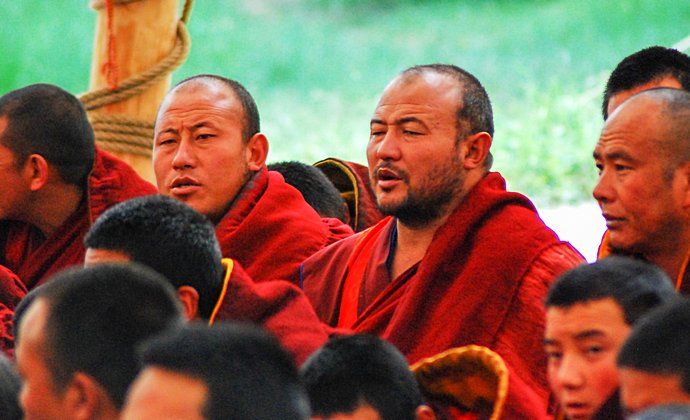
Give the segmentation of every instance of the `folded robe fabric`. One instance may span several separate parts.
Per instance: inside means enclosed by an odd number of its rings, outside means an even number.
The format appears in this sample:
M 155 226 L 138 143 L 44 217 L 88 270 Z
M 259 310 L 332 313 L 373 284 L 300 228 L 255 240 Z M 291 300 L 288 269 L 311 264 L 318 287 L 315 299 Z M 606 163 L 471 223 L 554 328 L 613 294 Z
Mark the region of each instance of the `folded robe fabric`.
M 542 347 L 544 316 L 543 300 L 548 284 L 541 285 L 536 294 L 526 289 L 533 286 L 524 282 L 526 272 L 544 255 L 553 250 L 555 270 L 548 283 L 564 271 L 585 261 L 583 257 L 543 224 L 530 201 L 521 194 L 505 191 L 505 180 L 496 172 L 489 174 L 475 186 L 436 234 L 422 261 L 416 267 L 386 285 L 360 313 L 352 327 L 355 332 L 366 332 L 376 334 L 396 345 L 411 363 L 450 348 L 471 344 L 481 345 L 499 352 L 511 371 L 506 413 L 533 418 L 546 415 L 548 389 L 545 376 L 546 362 Z M 305 261 L 302 270 L 303 288 L 322 320 L 336 326 L 350 257 L 364 231 L 321 251 Z M 362 286 L 362 293 L 367 291 L 366 282 L 376 282 L 377 265 L 370 262 Z M 380 222 L 389 226 L 373 239 L 386 244 L 395 220 L 385 219 Z M 524 331 L 512 331 L 504 328 L 510 318 L 524 320 Z M 518 300 L 517 295 L 530 297 L 525 301 Z
M 0 263 L 6 266 L 16 273 L 26 286 L 30 290 L 43 283 L 48 277 L 66 267 L 83 264 L 85 250 L 81 241 L 95 219 L 107 209 L 113 205 L 134 197 L 156 193 L 156 188 L 137 174 L 127 163 L 97 147 L 94 166 L 88 180 L 88 194 L 77 210 L 54 232 L 47 238 L 35 227 L 26 223 L 10 221 L 0 221 Z
M 217 321 L 226 321 L 247 322 L 259 325 L 275 335 L 281 343 L 293 356 L 300 366 L 308 356 L 324 344 L 335 331 L 321 322 L 311 307 L 309 302 L 300 289 L 286 281 L 275 280 L 255 283 L 236 261 L 224 258 L 223 262 L 226 272 L 223 289 L 209 322 L 210 326 Z
M 253 280 L 259 282 L 267 280 L 282 279 L 297 284 L 299 276 L 299 266 L 306 258 L 326 246 L 353 233 L 349 227 L 336 219 L 322 219 L 314 209 L 309 206 L 297 189 L 286 183 L 280 173 L 265 168 L 256 173 L 240 192 L 228 212 L 216 226 L 216 235 L 219 241 L 223 257 L 239 261 Z
M 14 309 L 21 299 L 26 295 L 27 291 L 24 285 L 19 278 L 10 270 L 0 264 L 0 351 L 4 352 L 7 356 L 13 357 L 14 342 L 13 333 L 13 325 Z

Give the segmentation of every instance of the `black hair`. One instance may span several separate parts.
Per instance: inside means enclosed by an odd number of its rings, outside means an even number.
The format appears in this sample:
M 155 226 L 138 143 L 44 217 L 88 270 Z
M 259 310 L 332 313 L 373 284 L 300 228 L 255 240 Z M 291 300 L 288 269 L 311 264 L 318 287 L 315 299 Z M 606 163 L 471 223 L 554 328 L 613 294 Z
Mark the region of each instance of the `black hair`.
M 254 99 L 247 89 L 240 83 L 234 80 L 222 76 L 209 74 L 199 74 L 187 78 L 176 84 L 173 90 L 182 85 L 197 81 L 211 81 L 218 82 L 234 93 L 239 100 L 242 106 L 244 115 L 243 139 L 246 144 L 253 135 L 260 132 L 260 118 L 257 106 Z
M 575 304 L 608 298 L 613 299 L 623 310 L 625 321 L 628 325 L 632 325 L 643 315 L 651 309 L 662 304 L 678 298 L 678 294 L 669 278 L 664 271 L 652 264 L 644 261 L 620 256 L 610 256 L 594 263 L 581 265 L 570 270 L 560 276 L 550 288 L 545 303 L 546 307 L 569 307 Z
M 690 333 L 690 302 L 684 297 L 682 300 L 663 306 L 652 312 L 638 323 L 634 328 L 619 352 L 617 359 L 618 368 L 629 368 L 653 374 L 668 375 L 676 375 L 680 377 L 684 393 L 690 394 Z
M 147 265 L 165 276 L 175 288 L 185 285 L 193 287 L 199 294 L 199 313 L 202 318 L 209 319 L 222 289 L 224 272 L 221 253 L 213 225 L 202 215 L 187 205 L 175 199 L 161 195 L 152 195 L 128 200 L 111 207 L 98 218 L 84 238 L 85 248 L 102 249 L 122 252 L 134 261 Z
M 675 49 L 658 46 L 652 46 L 636 52 L 626 57 L 618 64 L 609 77 L 604 92 L 602 104 L 602 114 L 604 119 L 608 119 L 608 107 L 611 97 L 620 92 L 628 90 L 644 84 L 670 76 L 676 79 L 686 91 L 690 91 L 690 57 Z
M 84 108 L 80 101 L 72 94 L 56 86 L 48 84 L 34 84 L 8 93 L 0 97 L 0 117 L 6 120 L 7 126 L 0 136 L 0 143 L 12 151 L 17 167 L 23 165 L 30 154 L 38 154 L 44 157 L 49 164 L 56 168 L 61 180 L 85 190 L 88 176 L 93 166 L 95 158 L 95 142 L 94 133 Z
M 336 218 L 347 224 L 344 202 L 338 190 L 327 176 L 319 169 L 313 166 L 297 161 L 284 161 L 269 164 L 267 169 L 279 172 L 282 174 L 286 182 L 299 190 L 307 203 L 322 217 L 327 217 Z
M 202 325 L 189 324 L 182 329 L 156 337 L 145 344 L 141 355 L 145 367 L 156 367 L 192 376 L 204 382 L 207 392 L 203 413 L 207 420 L 270 420 L 275 419 L 300 420 L 309 418 L 309 406 L 295 366 L 290 356 L 274 337 L 256 326 L 218 322 L 209 328 Z
M 105 389 L 117 407 L 122 407 L 127 389 L 139 371 L 136 348 L 143 340 L 163 331 L 168 328 L 180 327 L 183 322 L 180 305 L 172 288 L 161 275 L 149 268 L 133 264 L 102 264 L 85 268 L 74 268 L 63 271 L 50 278 L 48 282 L 32 291 L 29 306 L 44 300 L 48 309 L 43 333 L 45 338 L 44 353 L 53 384 L 57 390 L 64 390 L 76 372 L 83 372 L 89 375 Z M 21 340 L 21 323 L 17 338 Z
M 0 353 L 0 417 L 5 420 L 19 420 L 23 418 L 23 413 L 19 403 L 19 395 L 21 387 L 21 381 L 15 367 L 5 354 Z
M 392 344 L 372 335 L 360 334 L 332 339 L 308 359 L 302 368 L 301 375 L 309 396 L 313 414 L 317 416 L 328 417 L 338 413 L 351 413 L 364 404 L 374 407 L 383 420 L 412 420 L 416 418 L 416 410 L 423 402 L 421 392 L 404 356 Z

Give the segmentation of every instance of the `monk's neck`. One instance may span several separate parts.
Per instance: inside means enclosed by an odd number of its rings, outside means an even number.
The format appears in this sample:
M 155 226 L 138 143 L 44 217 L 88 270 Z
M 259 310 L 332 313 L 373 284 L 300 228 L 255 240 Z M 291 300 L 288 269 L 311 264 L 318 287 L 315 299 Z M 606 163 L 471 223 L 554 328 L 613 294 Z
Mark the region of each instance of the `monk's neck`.
M 677 246 L 672 252 L 660 253 L 653 255 L 645 255 L 645 258 L 665 271 L 673 281 L 675 283 L 681 272 L 690 252 L 690 246 Z
M 404 224 L 397 220 L 397 242 L 393 261 L 390 274 L 392 279 L 396 278 L 422 259 L 431 243 L 437 229 L 447 220 L 447 216 L 436 220 L 423 227 L 413 227 Z
M 70 185 L 64 185 L 60 187 L 43 190 L 40 194 L 36 196 L 35 201 L 31 207 L 34 211 L 30 213 L 28 222 L 36 226 L 43 234 L 46 238 L 52 235 L 78 208 L 83 198 L 83 192 L 80 188 Z

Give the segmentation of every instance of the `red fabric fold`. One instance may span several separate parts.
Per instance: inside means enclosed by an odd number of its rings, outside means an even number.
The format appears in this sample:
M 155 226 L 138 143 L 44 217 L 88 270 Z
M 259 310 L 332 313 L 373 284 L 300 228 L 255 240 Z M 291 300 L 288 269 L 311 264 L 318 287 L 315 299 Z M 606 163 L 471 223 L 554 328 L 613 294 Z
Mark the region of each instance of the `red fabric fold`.
M 0 262 L 16 273 L 26 286 L 30 290 L 41 284 L 53 274 L 67 267 L 82 264 L 85 252 L 82 241 L 93 221 L 109 207 L 120 202 L 134 197 L 156 193 L 156 188 L 142 178 L 125 162 L 114 156 L 97 148 L 94 167 L 89 177 L 88 195 L 86 200 L 49 238 L 45 238 L 37 228 L 26 223 L 11 221 L 0 221 Z
M 227 286 L 226 293 L 220 297 L 220 305 L 214 321 L 224 321 L 247 322 L 261 326 L 275 335 L 287 350 L 292 354 L 299 366 L 305 361 L 307 357 L 325 343 L 334 330 L 320 321 L 301 290 L 288 282 L 278 280 L 255 283 L 236 261 L 232 267 L 232 271 L 226 280 Z
M 352 230 L 346 225 L 334 219 L 322 219 L 295 188 L 285 182 L 281 174 L 264 168 L 260 171 L 248 182 L 235 200 L 228 212 L 216 226 L 216 234 L 221 246 L 222 256 L 239 262 L 255 282 L 277 279 L 285 279 L 297 285 L 299 276 L 299 266 L 305 259 L 324 247 L 340 239 L 352 235 Z
M 412 363 L 450 348 L 471 344 L 482 345 L 498 351 L 512 372 L 506 418 L 537 418 L 546 416 L 548 390 L 545 378 L 545 362 L 542 346 L 544 315 L 542 295 L 529 302 L 517 302 L 516 296 L 531 265 L 549 248 L 563 244 L 554 233 L 543 224 L 530 201 L 521 194 L 505 191 L 505 180 L 497 173 L 490 173 L 476 186 L 437 232 L 423 259 L 417 266 L 390 282 L 365 307 L 352 327 L 354 331 L 376 334 L 395 344 Z M 344 279 L 355 243 L 360 233 L 318 253 L 303 264 L 304 290 L 321 318 L 333 326 L 337 320 Z M 541 331 L 524 338 L 532 354 L 518 354 L 504 345 L 500 352 L 496 348 L 497 341 L 509 337 L 501 329 L 508 318 L 518 315 L 532 319 L 529 327 Z M 379 242 L 371 252 L 375 255 L 387 247 L 395 219 L 384 219 L 387 228 L 367 239 Z M 376 277 L 381 277 L 383 261 L 370 261 L 363 282 L 374 282 Z M 582 257 L 573 249 L 567 246 L 575 261 L 582 262 Z M 574 266 L 570 263 L 563 266 L 561 272 Z M 524 348 L 526 344 L 522 343 L 515 349 Z
M 13 323 L 14 309 L 21 299 L 26 295 L 27 291 L 19 277 L 6 267 L 0 265 L 0 351 L 4 352 L 7 356 L 13 357 L 14 342 L 13 333 Z

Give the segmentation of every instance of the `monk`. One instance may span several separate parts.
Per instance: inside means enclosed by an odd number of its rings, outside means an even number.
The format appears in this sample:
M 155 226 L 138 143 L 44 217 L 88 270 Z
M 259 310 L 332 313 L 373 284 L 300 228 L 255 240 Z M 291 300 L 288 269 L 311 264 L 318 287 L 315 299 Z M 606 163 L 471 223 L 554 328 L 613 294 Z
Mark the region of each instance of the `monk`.
M 222 259 L 213 226 L 206 218 L 182 202 L 166 196 L 155 195 L 128 200 L 109 209 L 94 224 L 85 238 L 86 254 L 85 265 L 90 266 L 98 263 L 121 261 L 145 264 L 165 276 L 176 290 L 187 320 L 201 320 L 210 326 L 222 321 L 248 322 L 263 327 L 275 335 L 292 355 L 299 365 L 314 351 L 327 341 L 332 329 L 320 322 L 301 290 L 289 282 L 276 280 L 254 282 L 237 261 L 228 258 Z
M 0 263 L 15 273 L 29 291 L 41 284 L 52 274 L 66 267 L 83 264 L 84 252 L 82 239 L 92 222 L 105 210 L 114 204 L 132 197 L 155 193 L 155 187 L 138 176 L 132 168 L 119 159 L 96 148 L 93 131 L 83 107 L 76 97 L 56 86 L 45 84 L 36 84 L 10 92 L 0 98 L 0 216 Z
M 690 92 L 690 56 L 674 49 L 660 46 L 652 46 L 636 52 L 626 57 L 619 63 L 611 74 L 605 88 L 602 106 L 603 115 L 605 120 L 623 103 L 632 96 L 647 89 L 660 88 L 673 88 L 682 89 Z M 603 258 L 614 253 L 628 255 L 632 254 L 615 239 L 611 237 L 616 235 L 608 228 L 600 244 L 598 257 Z M 687 269 L 687 263 L 681 262 L 674 264 L 664 263 L 667 274 L 673 278 L 679 288 L 686 277 L 690 278 L 690 274 L 686 273 Z M 610 205 L 604 202 L 610 199 L 607 195 L 601 196 L 601 190 L 594 189 L 594 196 L 602 209 L 603 215 L 608 218 L 604 208 Z M 654 252 L 650 249 L 643 249 L 638 252 L 632 252 L 659 265 L 660 260 L 650 255 Z M 687 261 L 690 255 L 686 255 L 690 249 L 685 245 L 676 250 L 683 254 L 682 260 Z M 682 231 L 670 233 L 670 238 L 677 240 L 683 234 Z M 680 146 L 685 147 L 681 139 Z
M 269 280 L 278 278 L 297 283 L 299 266 L 304 259 L 333 242 L 352 234 L 352 230 L 338 219 L 322 219 L 295 188 L 286 183 L 280 173 L 268 171 L 265 163 L 269 147 L 267 137 L 260 132 L 259 115 L 255 102 L 247 90 L 238 82 L 214 75 L 198 75 L 182 81 L 169 92 L 159 110 L 155 126 L 153 156 L 154 171 L 160 193 L 179 199 L 207 217 L 214 223 L 223 256 L 237 260 L 255 281 Z
M 630 255 L 642 258 L 659 266 L 673 279 L 678 290 L 684 294 L 690 294 L 690 274 L 687 269 L 690 256 L 690 152 L 690 92 L 672 88 L 657 88 L 641 92 L 629 98 L 610 115 L 603 128 L 593 155 L 599 174 L 599 180 L 593 191 L 593 196 L 598 202 L 606 222 L 607 232 L 600 250 L 600 258 L 610 254 Z
M 475 344 L 491 348 L 504 359 L 511 373 L 505 418 L 546 418 L 549 396 L 546 374 L 546 360 L 542 345 L 545 318 L 543 301 L 550 283 L 561 273 L 583 262 L 583 256 L 544 225 L 531 202 L 523 195 L 506 191 L 503 176 L 490 170 L 493 120 L 489 97 L 476 77 L 453 65 L 421 65 L 405 70 L 387 86 L 371 119 L 371 135 L 367 149 L 368 167 L 378 206 L 386 218 L 369 229 L 326 248 L 304 262 L 301 283 L 321 319 L 330 324 L 379 335 L 397 346 L 411 363 L 453 347 Z

